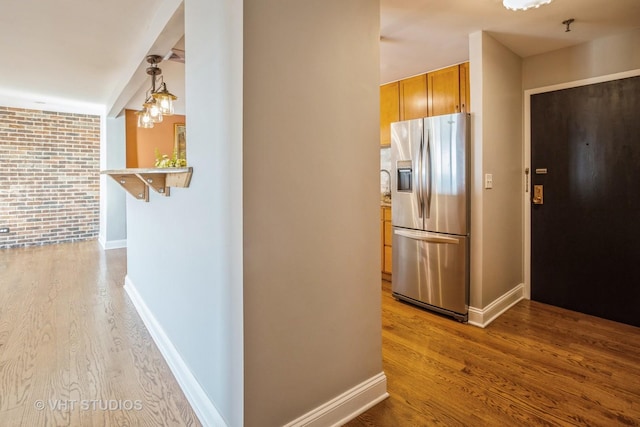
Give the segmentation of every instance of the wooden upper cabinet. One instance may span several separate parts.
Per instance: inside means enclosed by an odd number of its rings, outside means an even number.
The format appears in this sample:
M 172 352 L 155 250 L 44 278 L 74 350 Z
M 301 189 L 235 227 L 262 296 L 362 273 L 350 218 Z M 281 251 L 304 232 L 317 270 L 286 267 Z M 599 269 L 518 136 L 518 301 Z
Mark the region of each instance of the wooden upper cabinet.
M 469 72 L 469 62 L 466 62 L 459 65 L 459 74 L 460 96 L 461 112 L 470 113 L 470 95 Z
M 393 122 L 399 121 L 399 82 L 394 82 L 380 86 L 380 142 L 381 146 L 389 146 L 391 143 L 390 124 Z
M 454 66 L 427 73 L 428 83 L 428 108 L 429 116 L 433 116 L 460 112 L 460 78 L 459 65 Z
M 423 74 L 417 76 L 401 80 L 399 83 L 400 107 L 400 120 L 407 120 L 425 117 L 428 115 L 427 100 L 427 74 Z
M 380 144 L 384 147 L 390 146 L 391 142 L 390 123 L 398 121 L 461 112 L 470 113 L 469 61 L 461 64 L 380 86 Z

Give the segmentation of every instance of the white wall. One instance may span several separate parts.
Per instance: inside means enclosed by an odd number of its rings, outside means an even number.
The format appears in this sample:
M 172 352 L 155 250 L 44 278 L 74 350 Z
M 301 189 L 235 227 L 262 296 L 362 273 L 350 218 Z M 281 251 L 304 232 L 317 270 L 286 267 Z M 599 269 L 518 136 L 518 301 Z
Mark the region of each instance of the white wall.
M 235 1 L 187 0 L 185 4 L 186 75 L 186 106 L 189 161 L 195 172 L 189 189 L 173 189 L 169 198 L 152 193 L 148 204 L 127 197 L 128 233 L 128 280 L 152 318 L 228 426 L 279 426 L 288 423 L 382 372 L 381 345 L 379 239 L 378 54 L 379 4 L 368 0 L 315 2 Z
M 100 244 L 106 249 L 126 246 L 127 231 L 126 226 L 126 194 L 117 182 L 105 175 L 101 175 L 101 209 Z M 124 169 L 126 165 L 126 145 L 125 116 L 114 118 L 103 118 L 102 122 L 106 125 L 102 127 L 101 160 L 101 170 L 116 169 Z
M 521 59 L 486 33 L 477 32 L 470 35 L 470 77 L 472 120 L 472 173 L 473 179 L 472 206 L 471 292 L 469 305 L 481 310 L 523 282 L 523 227 L 522 196 L 523 188 L 522 113 Z M 493 175 L 493 189 L 484 189 L 484 176 L 487 172 Z
M 155 319 L 216 409 L 229 426 L 243 426 L 243 293 L 242 228 L 242 31 L 242 2 L 231 0 L 185 0 L 185 36 L 188 58 L 185 67 L 186 108 L 189 161 L 194 170 L 190 188 L 172 188 L 170 198 L 151 193 L 149 203 L 140 202 L 127 195 L 128 234 L 128 278 Z
M 570 47 L 547 53 L 525 58 L 523 62 L 523 89 L 530 89 L 602 76 L 631 70 L 640 69 L 640 28 L 635 30 L 599 39 L 579 45 Z
M 282 426 L 382 371 L 381 352 L 379 221 L 379 77 L 378 72 L 379 2 L 367 0 L 308 2 L 245 0 L 244 103 L 244 252 L 245 426 Z

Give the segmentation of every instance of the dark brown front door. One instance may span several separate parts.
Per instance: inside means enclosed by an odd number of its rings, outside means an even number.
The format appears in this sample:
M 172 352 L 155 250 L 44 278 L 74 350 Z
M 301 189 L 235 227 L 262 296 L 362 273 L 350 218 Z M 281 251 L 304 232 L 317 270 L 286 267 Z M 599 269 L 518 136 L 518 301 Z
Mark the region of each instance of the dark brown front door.
M 533 95 L 531 99 L 531 185 L 543 185 L 543 204 L 531 204 L 531 296 L 534 300 L 634 325 L 640 327 L 640 77 L 635 77 Z

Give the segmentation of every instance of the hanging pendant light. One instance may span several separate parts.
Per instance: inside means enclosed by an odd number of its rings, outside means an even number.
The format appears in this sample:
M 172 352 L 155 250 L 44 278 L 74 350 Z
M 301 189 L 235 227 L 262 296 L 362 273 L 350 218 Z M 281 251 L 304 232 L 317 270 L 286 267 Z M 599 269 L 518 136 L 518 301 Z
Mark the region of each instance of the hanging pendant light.
M 156 100 L 151 97 L 147 102 L 146 101 L 143 105 L 148 112 L 151 119 L 153 123 L 157 123 L 162 122 L 163 118 L 163 114 Z
M 526 10 L 532 8 L 537 8 L 543 5 L 551 3 L 554 0 L 503 0 L 503 4 L 505 8 L 512 10 Z
M 136 113 L 138 117 L 138 127 L 143 128 L 153 128 L 154 124 L 152 119 L 147 109 L 143 107 L 143 110 L 139 111 L 136 112 Z
M 156 87 L 156 77 L 162 78 L 162 70 L 156 65 L 162 61 L 162 57 L 155 55 L 148 55 L 145 60 L 151 65 L 146 69 L 146 73 L 151 76 L 151 87 L 147 94 L 146 100 L 143 104 L 143 109 L 137 112 L 138 116 L 138 127 L 145 128 L 152 128 L 155 123 L 162 122 L 164 116 L 172 115 L 174 111 L 173 101 L 178 98 L 166 89 L 166 84 L 162 79 L 159 90 Z
M 166 83 L 163 82 L 161 85 L 160 90 L 156 92 L 152 95 L 157 103 L 162 114 L 167 115 L 172 115 L 174 112 L 174 107 L 173 102 L 178 98 L 169 92 L 166 87 Z

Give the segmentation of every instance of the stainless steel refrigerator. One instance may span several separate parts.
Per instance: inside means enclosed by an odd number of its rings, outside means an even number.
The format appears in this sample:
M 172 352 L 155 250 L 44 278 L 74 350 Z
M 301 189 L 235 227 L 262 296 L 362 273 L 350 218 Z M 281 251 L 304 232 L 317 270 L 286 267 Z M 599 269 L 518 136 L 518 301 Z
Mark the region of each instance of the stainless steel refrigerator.
M 393 268 L 392 289 L 393 297 L 451 316 L 461 321 L 468 321 L 469 287 L 470 190 L 470 117 L 465 112 L 392 123 L 391 127 L 392 139 L 391 146 L 392 182 Z

